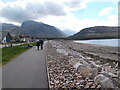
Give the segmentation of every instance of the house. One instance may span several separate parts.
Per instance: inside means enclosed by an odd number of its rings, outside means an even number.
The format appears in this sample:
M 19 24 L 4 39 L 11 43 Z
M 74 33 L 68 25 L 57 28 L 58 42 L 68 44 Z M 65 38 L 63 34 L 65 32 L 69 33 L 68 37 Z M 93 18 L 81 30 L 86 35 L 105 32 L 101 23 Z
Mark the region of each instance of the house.
M 8 43 L 12 42 L 12 37 L 8 31 L 2 31 L 2 38 L 1 43 L 4 43 L 2 44 L 7 43 Z
M 20 42 L 31 42 L 31 38 L 29 36 L 25 35 L 19 35 Z

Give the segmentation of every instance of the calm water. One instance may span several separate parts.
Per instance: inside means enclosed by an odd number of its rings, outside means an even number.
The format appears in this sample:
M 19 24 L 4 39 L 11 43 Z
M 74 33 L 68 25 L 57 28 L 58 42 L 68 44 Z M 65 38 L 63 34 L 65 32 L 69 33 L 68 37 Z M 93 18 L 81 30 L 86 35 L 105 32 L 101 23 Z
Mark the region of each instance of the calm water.
M 81 40 L 77 41 L 74 42 L 82 43 L 95 44 L 102 45 L 113 46 L 118 47 L 119 46 L 120 48 L 120 39 L 101 39 L 99 40 L 82 40 L 80 41 Z

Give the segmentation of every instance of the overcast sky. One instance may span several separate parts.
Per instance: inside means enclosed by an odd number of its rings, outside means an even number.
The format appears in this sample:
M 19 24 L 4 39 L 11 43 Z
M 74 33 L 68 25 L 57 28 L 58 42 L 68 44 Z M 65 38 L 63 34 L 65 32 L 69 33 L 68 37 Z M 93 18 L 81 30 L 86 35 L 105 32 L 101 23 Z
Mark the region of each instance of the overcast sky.
M 118 1 L 120 0 L 0 0 L 0 12 L 2 12 L 2 14 L 0 14 L 0 18 L 1 22 L 11 23 L 20 25 L 23 21 L 30 20 L 34 20 L 36 21 L 45 23 L 50 25 L 55 26 L 62 30 L 70 30 L 78 32 L 79 31 L 84 28 L 88 27 L 97 26 L 117 26 L 118 24 Z

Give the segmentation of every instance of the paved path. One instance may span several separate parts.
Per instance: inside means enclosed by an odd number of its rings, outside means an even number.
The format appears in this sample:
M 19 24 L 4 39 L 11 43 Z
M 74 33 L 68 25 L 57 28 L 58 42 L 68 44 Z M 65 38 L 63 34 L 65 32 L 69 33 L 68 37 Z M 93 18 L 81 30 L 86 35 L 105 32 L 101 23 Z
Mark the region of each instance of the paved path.
M 36 50 L 36 47 L 33 47 L 33 48 L 23 54 L 19 56 L 15 59 L 10 62 L 3 67 L 2 72 L 2 79 L 3 77 L 2 83 L 2 87 L 5 88 L 48 88 L 47 71 L 46 71 L 45 50 Z

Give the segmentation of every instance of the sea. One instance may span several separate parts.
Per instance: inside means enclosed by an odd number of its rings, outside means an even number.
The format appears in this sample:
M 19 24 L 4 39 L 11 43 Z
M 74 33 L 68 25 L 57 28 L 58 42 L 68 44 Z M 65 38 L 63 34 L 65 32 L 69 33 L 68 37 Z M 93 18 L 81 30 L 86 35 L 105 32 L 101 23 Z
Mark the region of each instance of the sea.
M 77 40 L 74 42 L 81 43 L 93 44 L 102 45 L 111 46 L 116 47 L 120 47 L 120 39 L 101 39 L 97 40 Z

